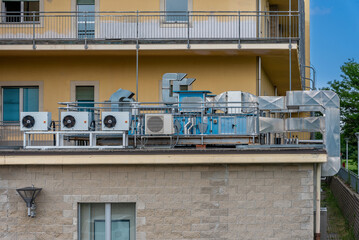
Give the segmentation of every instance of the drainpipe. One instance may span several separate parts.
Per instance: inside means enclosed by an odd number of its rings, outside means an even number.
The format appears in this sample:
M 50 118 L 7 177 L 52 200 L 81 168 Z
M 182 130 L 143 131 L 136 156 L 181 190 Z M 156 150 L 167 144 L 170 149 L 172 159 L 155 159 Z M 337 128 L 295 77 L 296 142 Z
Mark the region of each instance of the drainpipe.
M 321 178 L 321 164 L 318 163 L 316 167 L 316 207 L 315 226 L 315 240 L 320 240 L 320 216 L 321 208 L 320 204 Z
M 262 75 L 261 71 L 262 67 L 262 61 L 260 55 L 258 58 L 258 96 L 259 96 L 263 95 L 261 93 L 261 81 Z

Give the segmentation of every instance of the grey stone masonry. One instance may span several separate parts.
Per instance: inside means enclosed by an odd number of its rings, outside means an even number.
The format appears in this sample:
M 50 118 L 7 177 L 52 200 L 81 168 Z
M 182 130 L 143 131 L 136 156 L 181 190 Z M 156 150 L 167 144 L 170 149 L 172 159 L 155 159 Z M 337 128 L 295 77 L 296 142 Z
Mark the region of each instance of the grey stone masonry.
M 136 239 L 243 239 L 290 240 L 297 239 L 313 239 L 313 164 L 278 164 L 274 165 L 128 165 L 60 166 L 0 166 L 0 239 L 28 240 L 41 239 L 77 239 L 78 203 L 93 202 L 136 202 Z M 43 189 L 37 200 L 37 216 L 33 219 L 27 217 L 26 205 L 16 192 L 16 188 L 29 186 L 32 184 Z

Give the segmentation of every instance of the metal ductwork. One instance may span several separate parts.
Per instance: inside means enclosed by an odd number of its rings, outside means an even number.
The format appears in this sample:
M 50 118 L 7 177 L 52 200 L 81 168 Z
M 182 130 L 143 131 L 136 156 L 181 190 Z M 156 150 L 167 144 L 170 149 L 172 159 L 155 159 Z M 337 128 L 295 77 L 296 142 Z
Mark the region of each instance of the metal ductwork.
M 287 92 L 287 104 L 288 108 L 293 107 L 298 107 L 302 110 L 307 110 L 314 109 L 321 112 L 325 117 L 325 130 L 323 138 L 326 147 L 327 153 L 327 163 L 322 164 L 322 176 L 332 176 L 336 174 L 340 169 L 340 100 L 338 96 L 335 92 L 331 91 L 322 91 L 316 90 L 314 91 L 297 91 Z
M 286 97 L 273 97 L 269 96 L 263 97 L 258 97 L 259 109 L 263 111 L 275 111 L 279 113 L 314 112 L 321 112 L 324 117 L 316 117 L 294 118 L 282 119 L 266 117 L 260 117 L 259 129 L 260 133 L 302 132 L 319 132 L 323 133 L 323 140 L 327 153 L 327 162 L 322 165 L 322 176 L 333 176 L 339 171 L 340 167 L 340 101 L 338 95 L 331 91 L 288 91 Z
M 173 92 L 182 90 L 180 86 L 186 86 L 186 90 L 188 90 L 188 87 L 191 86 L 196 79 L 192 78 L 184 78 L 188 75 L 185 73 L 167 73 L 163 75 L 162 80 L 162 101 L 165 103 L 173 103 L 178 102 L 178 94 Z
M 111 111 L 115 111 L 119 112 L 126 111 L 130 111 L 130 108 L 129 103 L 134 102 L 133 96 L 136 95 L 132 92 L 124 89 L 120 89 L 111 95 L 111 96 L 109 100 L 114 104 L 111 104 Z M 123 108 L 127 106 L 129 106 L 129 108 L 127 109 Z

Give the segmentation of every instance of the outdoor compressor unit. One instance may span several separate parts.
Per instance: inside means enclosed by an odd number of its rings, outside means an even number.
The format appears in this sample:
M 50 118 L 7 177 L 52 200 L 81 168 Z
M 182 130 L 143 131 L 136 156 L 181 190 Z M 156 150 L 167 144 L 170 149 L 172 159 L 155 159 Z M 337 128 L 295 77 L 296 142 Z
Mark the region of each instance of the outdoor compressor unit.
M 51 113 L 49 112 L 21 112 L 20 115 L 20 130 L 23 131 L 47 131 L 50 129 L 51 121 Z
M 174 130 L 173 129 L 173 116 L 170 114 L 146 114 L 145 117 L 145 134 L 148 135 L 162 135 L 173 134 Z
M 113 130 L 118 131 L 129 131 L 130 123 L 130 116 L 129 112 L 102 112 L 102 130 L 105 131 Z
M 90 112 L 61 112 L 61 130 L 67 130 L 82 131 L 86 131 L 90 130 L 92 119 L 92 113 Z

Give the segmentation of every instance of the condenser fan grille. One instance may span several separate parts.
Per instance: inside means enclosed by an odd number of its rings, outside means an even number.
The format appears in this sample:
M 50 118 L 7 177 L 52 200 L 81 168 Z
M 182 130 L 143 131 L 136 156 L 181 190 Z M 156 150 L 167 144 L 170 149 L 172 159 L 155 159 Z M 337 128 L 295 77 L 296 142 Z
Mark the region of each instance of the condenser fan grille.
M 73 116 L 69 115 L 68 115 L 64 117 L 63 120 L 63 125 L 67 128 L 73 128 L 75 126 L 76 122 L 75 118 Z
M 34 117 L 33 117 L 29 115 L 28 115 L 24 117 L 23 116 L 22 123 L 25 128 L 31 128 L 35 125 L 35 121 Z
M 157 133 L 163 130 L 164 124 L 163 117 L 161 116 L 152 116 L 148 118 L 147 123 L 147 127 L 151 132 L 156 133 Z
M 116 122 L 117 122 L 115 117 L 111 115 L 109 115 L 105 117 L 104 120 L 104 125 L 108 128 L 112 128 L 116 126 Z

